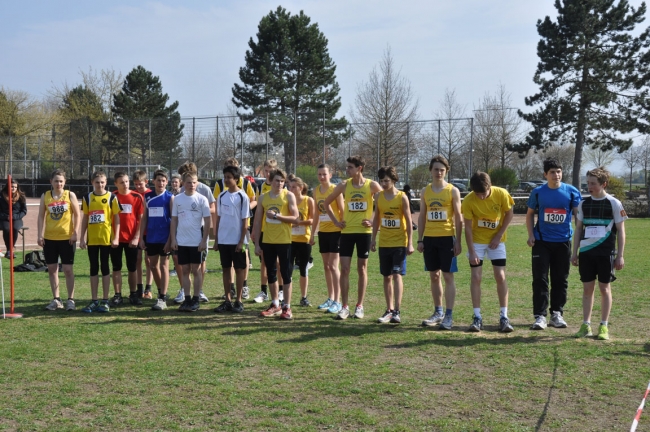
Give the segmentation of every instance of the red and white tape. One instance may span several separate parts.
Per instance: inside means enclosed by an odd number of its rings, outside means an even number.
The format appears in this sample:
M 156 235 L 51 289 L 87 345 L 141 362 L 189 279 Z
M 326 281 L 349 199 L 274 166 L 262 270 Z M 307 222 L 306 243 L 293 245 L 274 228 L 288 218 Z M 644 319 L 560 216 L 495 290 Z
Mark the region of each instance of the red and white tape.
M 647 397 L 650 392 L 650 382 L 645 393 L 642 401 L 638 409 L 634 419 L 631 427 L 630 432 L 635 432 L 638 425 L 646 400 Z

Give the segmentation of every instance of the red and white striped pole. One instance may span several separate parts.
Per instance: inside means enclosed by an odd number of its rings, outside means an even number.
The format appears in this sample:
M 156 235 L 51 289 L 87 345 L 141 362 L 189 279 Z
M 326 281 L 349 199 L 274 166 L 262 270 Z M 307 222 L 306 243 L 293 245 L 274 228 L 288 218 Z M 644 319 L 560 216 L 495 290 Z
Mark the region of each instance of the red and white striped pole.
M 647 388 L 642 401 L 638 409 L 634 419 L 631 427 L 630 432 L 632 432 L 636 431 L 641 415 L 642 414 L 645 403 L 647 397 L 650 392 L 650 382 Z
M 8 174 L 7 182 L 9 209 L 9 229 L 10 233 L 9 237 L 10 241 L 10 250 L 6 253 L 9 255 L 10 269 L 10 312 L 2 314 L 4 318 L 22 318 L 23 314 L 15 312 L 14 305 L 14 247 L 13 224 L 13 200 L 11 184 L 12 186 L 12 176 Z

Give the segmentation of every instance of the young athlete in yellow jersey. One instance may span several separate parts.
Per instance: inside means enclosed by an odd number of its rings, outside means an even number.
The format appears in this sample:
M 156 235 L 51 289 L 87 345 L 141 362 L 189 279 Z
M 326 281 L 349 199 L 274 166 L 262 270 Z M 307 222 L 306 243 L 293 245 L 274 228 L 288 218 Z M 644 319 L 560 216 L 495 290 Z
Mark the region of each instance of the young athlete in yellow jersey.
M 314 235 L 318 231 L 319 249 L 322 257 L 328 294 L 327 300 L 317 307 L 321 310 L 325 310 L 329 313 L 338 314 L 342 306 L 340 298 L 340 282 L 339 259 L 341 229 L 335 225 L 330 218 L 324 204 L 325 200 L 333 191 L 335 187 L 330 181 L 332 174 L 331 169 L 328 164 L 323 164 L 318 167 L 317 175 L 320 185 L 313 190 L 316 209 L 316 216 L 313 223 L 310 244 L 314 244 Z M 331 204 L 332 209 L 338 220 L 343 220 L 343 214 L 344 206 L 343 195 L 339 195 Z
M 489 174 L 480 171 L 471 176 L 470 183 L 472 192 L 466 196 L 461 205 L 465 228 L 465 236 L 468 249 L 467 255 L 471 269 L 471 294 L 474 311 L 473 323 L 469 326 L 469 331 L 478 332 L 483 327 L 480 309 L 482 269 L 483 259 L 485 255 L 491 260 L 500 304 L 500 313 L 499 332 L 512 332 L 513 328 L 509 321 L 507 314 L 508 298 L 508 289 L 505 276 L 506 256 L 505 240 L 507 228 L 513 217 L 513 209 L 514 201 L 505 189 L 492 186 Z
M 361 156 L 352 156 L 347 159 L 346 171 L 349 178 L 337 185 L 325 201 L 324 205 L 330 218 L 334 225 L 342 229 L 340 244 L 340 258 L 341 266 L 340 285 L 342 301 L 342 306 L 337 315 L 337 319 L 347 319 L 350 315 L 348 303 L 349 289 L 349 279 L 352 256 L 355 246 L 357 250 L 358 298 L 353 318 L 364 318 L 363 302 L 367 285 L 367 262 L 370 246 L 372 227 L 372 221 L 373 195 L 382 190 L 378 183 L 363 177 L 365 162 Z M 345 197 L 344 218 L 339 220 L 340 215 L 335 215 L 332 208 L 332 204 L 341 194 Z
M 412 254 L 414 250 L 412 242 L 412 222 L 408 198 L 404 193 L 395 188 L 395 183 L 399 180 L 395 167 L 390 166 L 380 168 L 378 172 L 379 183 L 384 190 L 374 195 L 377 208 L 374 214 L 370 249 L 376 252 L 376 237 L 379 230 L 379 248 L 380 272 L 383 277 L 383 285 L 387 308 L 385 312 L 377 321 L 381 323 L 391 322 L 397 324 L 401 323 L 400 309 L 403 291 L 402 275 L 406 273 L 406 256 Z
M 120 221 L 119 214 L 121 210 L 120 205 L 115 195 L 106 190 L 107 179 L 104 172 L 99 171 L 92 174 L 93 191 L 83 197 L 82 203 L 83 219 L 81 227 L 80 242 L 81 249 L 88 249 L 90 265 L 90 279 L 92 302 L 81 311 L 86 313 L 99 312 L 109 312 L 108 300 L 110 285 L 110 269 L 109 264 L 110 248 L 116 248 L 119 244 Z M 100 304 L 98 300 L 98 291 L 100 263 L 102 275 L 103 298 Z
M 301 297 L 300 306 L 310 306 L 310 302 L 307 298 L 308 282 L 308 271 L 307 267 L 311 253 L 312 246 L 309 241 L 313 241 L 311 230 L 314 217 L 314 201 L 311 197 L 307 196 L 308 190 L 308 186 L 300 177 L 291 177 L 289 190 L 294 194 L 299 215 L 292 227 L 291 261 L 290 263 L 293 270 L 294 263 L 298 265 L 300 274 L 300 283 Z
M 260 314 L 264 317 L 268 317 L 280 314 L 280 318 L 289 320 L 293 318 L 290 306 L 292 291 L 290 262 L 291 254 L 291 226 L 298 216 L 294 194 L 284 188 L 286 175 L 280 168 L 269 173 L 272 180 L 272 189 L 267 193 L 261 195 L 257 206 L 253 236 L 256 247 L 255 251 L 257 256 L 262 256 L 267 267 L 267 273 L 272 302 L 268 308 Z M 284 304 L 280 307 L 278 280 L 277 275 L 278 268 L 277 263 L 278 259 L 280 264 L 280 271 L 283 275 Z M 260 242 L 260 235 L 263 227 L 264 235 Z
M 47 192 L 42 195 L 39 208 L 37 236 L 38 245 L 43 248 L 48 271 L 51 289 L 54 297 L 52 301 L 46 308 L 51 311 L 64 308 L 59 293 L 58 259 L 61 258 L 62 268 L 65 276 L 68 299 L 66 305 L 66 310 L 75 310 L 74 291 L 74 274 L 73 270 L 74 256 L 79 228 L 81 219 L 79 205 L 76 195 L 72 192 L 64 189 L 65 183 L 65 173 L 61 170 L 56 170 L 52 173 L 50 182 L 53 190 Z
M 457 270 L 456 258 L 461 252 L 461 244 L 462 222 L 460 192 L 457 188 L 445 181 L 445 177 L 450 167 L 447 159 L 440 155 L 436 155 L 431 161 L 429 167 L 432 177 L 432 182 L 423 189 L 420 194 L 421 201 L 418 225 L 418 251 L 424 254 L 425 269 L 429 271 L 431 291 L 434 303 L 434 313 L 422 322 L 422 326 L 434 326 L 439 324 L 439 330 L 450 330 L 453 324 L 452 316 L 456 292 L 454 274 Z M 443 314 L 442 302 L 443 292 L 441 280 L 441 272 L 445 282 L 445 290 L 446 310 Z

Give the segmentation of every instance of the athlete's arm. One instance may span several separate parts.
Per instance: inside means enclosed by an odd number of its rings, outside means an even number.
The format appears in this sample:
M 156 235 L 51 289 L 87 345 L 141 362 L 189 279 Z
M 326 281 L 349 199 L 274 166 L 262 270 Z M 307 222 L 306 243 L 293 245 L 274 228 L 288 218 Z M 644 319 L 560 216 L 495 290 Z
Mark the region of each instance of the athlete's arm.
M 461 254 L 462 250 L 461 238 L 463 226 L 463 222 L 461 210 L 461 205 L 460 192 L 457 187 L 452 187 L 452 206 L 454 213 L 454 225 L 456 233 L 454 234 L 456 235 L 454 245 L 454 256 L 457 256 Z
M 472 219 L 464 218 L 465 232 L 465 237 L 468 250 L 469 257 L 469 261 L 470 265 L 478 265 L 480 261 L 475 251 L 473 244 L 473 236 Z
M 407 243 L 407 249 L 406 251 L 407 255 L 411 255 L 414 251 L 412 239 L 413 235 L 412 216 L 410 212 L 409 198 L 408 198 L 407 194 L 402 194 L 402 208 L 406 223 Z
M 213 233 L 214 239 L 213 250 L 218 251 L 218 228 L 220 223 L 219 206 L 217 203 L 216 210 L 214 216 Z
M 372 223 L 372 228 L 371 243 L 370 245 L 371 251 L 375 252 L 376 250 L 376 236 L 379 228 L 380 220 L 380 213 L 378 209 L 374 212 Z M 376 193 L 373 198 L 376 202 L 378 199 L 378 193 Z
M 254 221 L 254 225 L 252 235 L 252 239 L 255 245 L 255 254 L 261 257 L 262 251 L 259 242 L 260 232 L 261 234 L 262 219 L 265 215 L 263 213 L 263 203 L 264 195 L 261 195 L 259 198 L 255 216 Z
M 311 232 L 311 236 L 309 242 L 312 246 L 315 244 L 315 236 L 317 232 L 319 226 L 320 220 L 320 212 L 318 212 L 318 215 L 313 217 L 312 224 Z M 311 206 L 312 204 L 314 215 L 316 211 L 315 206 L 315 202 L 312 198 L 311 204 Z
M 417 249 L 421 254 L 424 249 L 423 242 L 426 220 L 426 211 L 427 213 L 426 203 L 424 199 L 426 187 L 421 190 L 420 195 L 420 207 L 418 219 L 418 236 Z M 424 206 L 422 205 L 424 201 Z
M 163 249 L 164 251 L 168 253 L 172 251 L 171 242 L 171 235 L 172 231 L 170 225 L 170 235 L 168 235 L 168 238 Z M 173 195 L 170 199 L 169 207 L 170 215 L 172 214 L 172 211 L 174 207 L 174 197 Z M 176 231 L 175 228 L 173 231 L 175 236 Z M 177 249 L 177 244 L 176 246 L 176 251 Z M 209 230 L 209 225 L 208 228 Z
M 372 194 L 375 194 L 381 191 L 382 189 L 378 182 L 374 181 L 371 181 L 370 187 Z
M 240 239 L 235 249 L 236 252 L 239 252 L 243 250 L 243 246 L 246 236 L 246 234 L 248 230 L 248 218 L 243 215 L 242 213 Z M 215 239 L 215 245 L 216 243 L 216 237 Z
M 325 199 L 324 203 L 324 207 L 326 211 L 334 225 L 340 228 L 345 228 L 345 222 L 342 215 L 345 213 L 341 210 L 341 214 L 339 218 L 335 217 L 331 207 L 331 203 L 341 195 L 341 199 L 346 186 L 347 180 L 342 182 L 337 185 L 329 196 Z M 345 206 L 340 205 L 339 209 L 343 210 Z
M 148 221 L 148 207 L 147 203 L 145 203 L 143 198 L 143 206 L 144 210 L 141 221 L 140 226 L 139 246 L 141 249 L 145 249 L 144 236 L 146 229 Z
M 178 217 L 176 216 L 172 216 L 171 219 L 170 228 L 170 232 L 168 241 L 169 247 L 173 250 L 177 250 L 178 246 L 176 240 L 176 231 L 178 223 Z
M 143 215 L 142 211 L 135 213 L 135 218 L 136 222 L 133 237 L 129 243 L 129 248 L 137 248 L 139 243 L 140 235 L 140 227 Z M 140 210 L 142 210 L 142 197 L 138 194 L 140 201 Z
M 44 195 L 43 193 L 40 200 L 39 209 L 37 224 L 37 242 L 40 247 L 44 247 L 44 236 L 45 216 L 46 216 L 44 200 Z
M 81 223 L 81 213 L 80 206 L 78 200 L 76 196 L 73 192 L 69 192 L 70 203 L 72 208 L 71 209 L 73 217 L 73 232 L 70 239 L 70 244 L 75 244 L 77 241 Z
M 624 221 L 620 221 L 622 222 L 616 223 L 617 231 L 617 244 L 618 248 L 617 253 L 614 264 L 616 270 L 622 270 L 624 266 L 624 252 L 626 237 L 624 223 Z
M 510 208 L 504 215 L 502 224 L 500 228 L 494 236 L 491 241 L 488 247 L 491 249 L 496 249 L 499 245 L 503 236 L 506 232 L 508 226 L 512 220 L 514 215 L 514 209 Z
M 288 223 L 292 224 L 299 216 L 299 212 L 296 203 L 295 196 L 292 192 L 287 192 L 287 196 L 289 215 L 287 216 L 282 216 L 279 214 L 276 215 L 276 219 L 282 222 Z
M 201 252 L 207 250 L 208 244 L 209 234 L 211 226 L 212 218 L 212 214 L 208 215 L 210 216 L 205 216 L 204 219 L 204 224 L 203 235 L 202 240 L 198 247 L 199 252 Z
M 527 208 L 526 219 L 526 225 L 528 233 L 528 238 L 527 243 L 529 247 L 533 247 L 535 243 L 535 238 L 533 228 L 534 230 L 534 218 L 535 210 L 531 208 Z
M 574 233 L 572 248 L 573 249 L 571 258 L 571 262 L 574 266 L 578 266 L 579 259 L 578 256 L 578 252 L 580 240 L 582 234 L 583 226 L 583 222 L 579 220 L 576 220 L 576 227 Z
M 111 243 L 111 247 L 114 248 L 119 247 L 120 222 L 119 213 L 115 213 L 113 216 L 113 227 L 114 235 Z
M 86 245 L 87 243 L 86 238 L 86 234 L 88 227 L 88 216 L 85 212 L 83 215 L 81 226 L 80 239 L 80 248 L 82 249 L 86 249 Z

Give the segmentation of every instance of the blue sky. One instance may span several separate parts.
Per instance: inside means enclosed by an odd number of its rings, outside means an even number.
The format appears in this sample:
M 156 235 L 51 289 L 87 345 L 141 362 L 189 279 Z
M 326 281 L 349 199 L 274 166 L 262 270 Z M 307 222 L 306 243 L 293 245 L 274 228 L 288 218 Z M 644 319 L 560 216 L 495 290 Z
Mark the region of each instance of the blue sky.
M 249 38 L 254 37 L 261 18 L 280 4 L 263 0 L 243 1 L 146 1 L 102 0 L 22 1 L 0 0 L 3 20 L 0 30 L 0 86 L 14 90 L 22 90 L 36 96 L 44 96 L 52 86 L 64 83 L 75 85 L 80 82 L 79 70 L 113 68 L 125 75 L 135 66 L 142 65 L 159 77 L 171 100 L 179 100 L 179 112 L 184 117 L 223 114 L 231 97 L 231 87 L 238 79 L 238 70 L 243 64 Z M 391 1 L 357 1 L 353 0 L 303 1 L 284 1 L 281 5 L 294 14 L 303 10 L 328 38 L 330 54 L 336 64 L 343 106 L 339 114 L 349 116 L 357 89 L 380 60 L 385 49 L 390 44 L 395 62 L 419 99 L 421 119 L 432 119 L 446 88 L 455 89 L 459 102 L 466 106 L 468 116 L 487 92 L 494 92 L 499 84 L 504 84 L 514 107 L 525 108 L 524 98 L 537 91 L 532 79 L 537 64 L 536 47 L 538 40 L 535 23 L 547 15 L 556 17 L 552 0 L 463 0 L 455 2 L 437 0 Z M 631 4 L 638 7 L 640 0 L 631 0 Z

